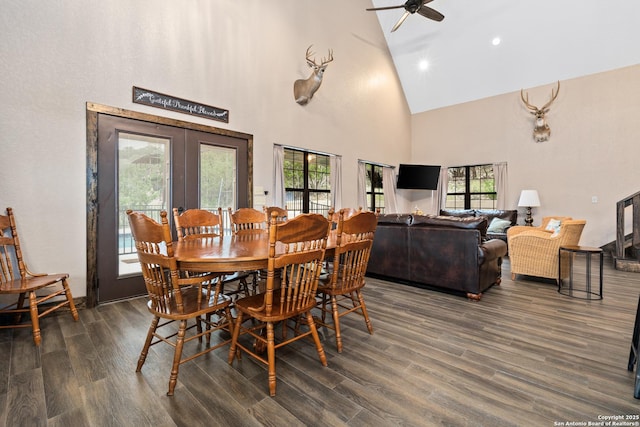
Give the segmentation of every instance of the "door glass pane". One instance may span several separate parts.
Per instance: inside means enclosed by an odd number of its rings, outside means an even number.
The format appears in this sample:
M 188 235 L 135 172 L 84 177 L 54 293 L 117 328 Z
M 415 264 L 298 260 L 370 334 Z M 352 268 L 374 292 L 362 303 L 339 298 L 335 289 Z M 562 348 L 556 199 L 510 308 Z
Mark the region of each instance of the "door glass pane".
M 117 204 L 118 208 L 118 238 L 119 276 L 141 273 L 134 242 L 132 238 L 125 210 L 131 209 L 145 214 L 159 222 L 161 210 L 169 210 L 170 139 L 120 132 L 118 140 L 118 194 Z
M 231 148 L 204 144 L 200 144 L 200 209 L 214 210 L 220 207 L 224 210 L 229 207 L 233 209 L 237 208 L 236 174 L 237 154 L 235 148 Z

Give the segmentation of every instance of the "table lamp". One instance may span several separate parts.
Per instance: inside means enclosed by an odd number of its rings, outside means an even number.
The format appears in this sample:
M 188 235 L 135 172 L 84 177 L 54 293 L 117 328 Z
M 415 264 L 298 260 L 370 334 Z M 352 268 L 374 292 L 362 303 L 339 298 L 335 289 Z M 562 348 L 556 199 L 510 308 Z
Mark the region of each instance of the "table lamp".
M 526 207 L 527 209 L 525 221 L 525 226 L 532 226 L 533 220 L 531 213 L 531 207 L 540 207 L 540 202 L 537 190 L 522 190 L 518 204 L 519 207 Z

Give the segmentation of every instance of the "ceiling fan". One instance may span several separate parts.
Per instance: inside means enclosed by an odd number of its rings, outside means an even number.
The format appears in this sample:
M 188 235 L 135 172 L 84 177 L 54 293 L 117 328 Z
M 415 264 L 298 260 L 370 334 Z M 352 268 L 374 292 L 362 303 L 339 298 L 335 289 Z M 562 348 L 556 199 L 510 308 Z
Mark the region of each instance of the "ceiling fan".
M 416 13 L 416 12 L 424 17 L 440 22 L 445 18 L 441 13 L 425 5 L 434 0 L 408 0 L 402 5 L 365 9 L 368 11 L 374 11 L 404 8 L 405 12 L 397 22 L 392 29 L 391 33 L 398 29 L 409 15 Z

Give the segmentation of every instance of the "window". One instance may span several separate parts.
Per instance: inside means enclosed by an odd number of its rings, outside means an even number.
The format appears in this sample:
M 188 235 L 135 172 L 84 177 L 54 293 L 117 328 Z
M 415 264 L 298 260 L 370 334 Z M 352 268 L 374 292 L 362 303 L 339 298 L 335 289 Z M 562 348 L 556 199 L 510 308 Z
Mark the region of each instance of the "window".
M 330 156 L 307 151 L 284 148 L 284 180 L 286 203 L 286 208 L 293 216 L 303 213 L 319 213 L 323 215 L 327 214 L 331 204 L 330 193 Z
M 381 213 L 384 213 L 384 209 L 383 178 L 383 166 L 375 164 L 367 163 L 365 161 L 366 179 L 366 202 L 367 204 L 366 209 L 374 212 L 379 208 Z
M 495 184 L 494 173 L 492 164 L 485 165 L 466 166 L 456 167 L 449 167 L 447 171 L 448 176 L 447 193 L 445 208 L 450 209 L 495 209 L 496 205 L 497 195 Z

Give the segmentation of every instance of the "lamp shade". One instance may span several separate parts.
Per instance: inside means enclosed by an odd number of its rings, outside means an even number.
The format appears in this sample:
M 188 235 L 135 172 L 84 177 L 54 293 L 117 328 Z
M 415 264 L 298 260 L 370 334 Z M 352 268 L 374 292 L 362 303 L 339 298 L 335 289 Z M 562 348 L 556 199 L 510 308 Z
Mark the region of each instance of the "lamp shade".
M 540 202 L 537 190 L 522 190 L 521 193 L 518 204 L 519 207 L 540 207 Z

